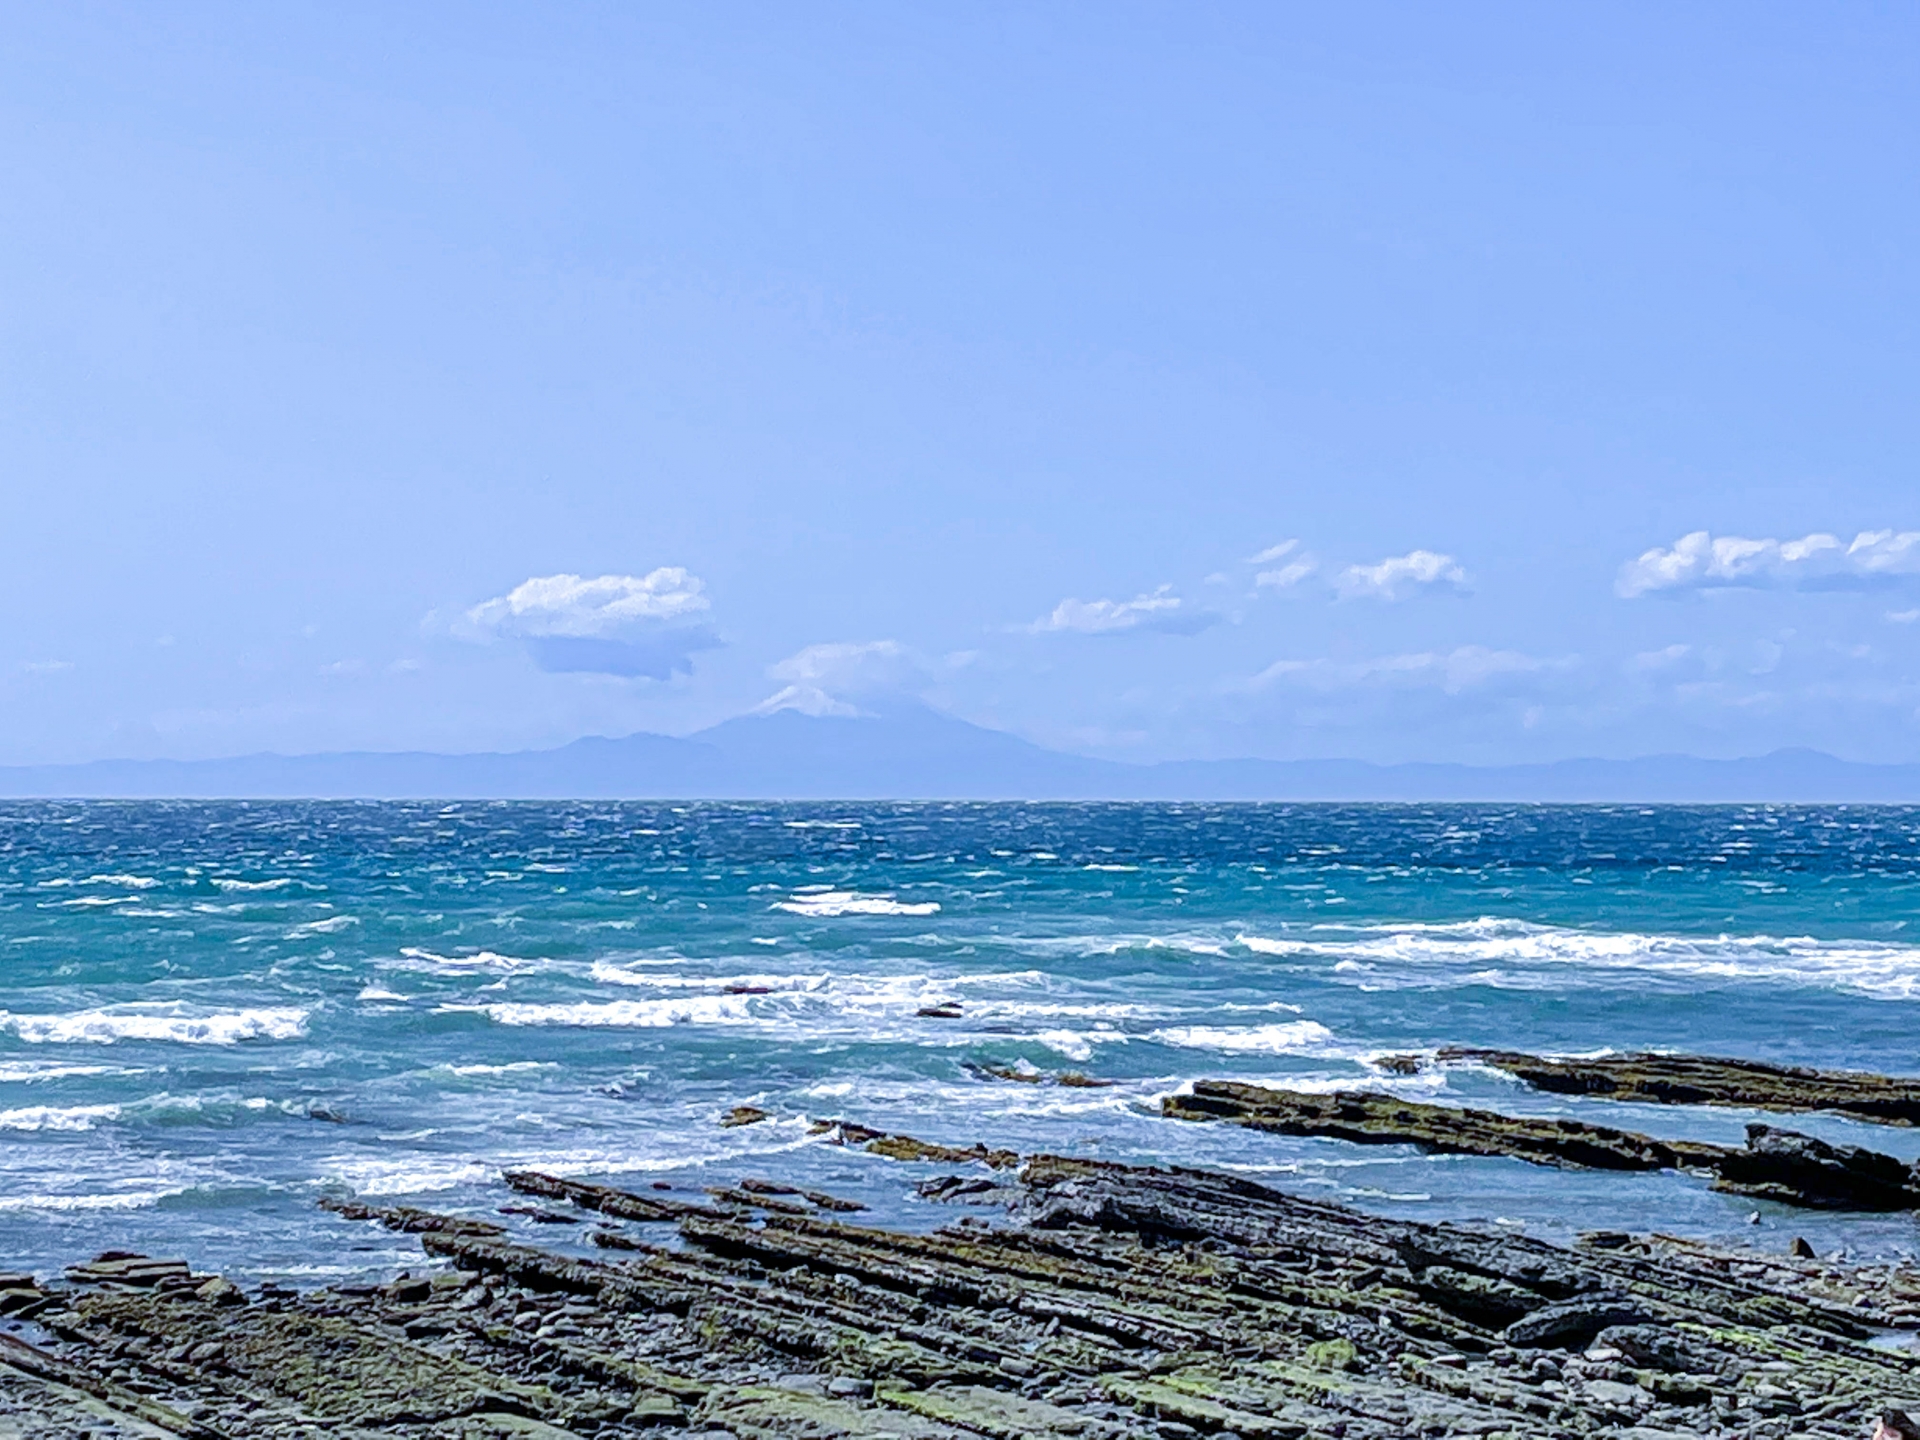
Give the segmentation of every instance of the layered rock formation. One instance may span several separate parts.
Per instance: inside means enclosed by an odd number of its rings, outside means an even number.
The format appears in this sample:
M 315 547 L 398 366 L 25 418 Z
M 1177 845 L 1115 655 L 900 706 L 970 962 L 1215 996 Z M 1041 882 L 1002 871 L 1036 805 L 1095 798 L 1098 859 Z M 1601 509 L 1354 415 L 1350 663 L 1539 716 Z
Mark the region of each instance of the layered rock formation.
M 1577 1059 L 1560 1059 L 1502 1050 L 1450 1047 L 1437 1052 L 1439 1061 L 1469 1060 L 1504 1071 L 1543 1091 L 1665 1104 L 1699 1104 L 1793 1112 L 1829 1111 L 1883 1124 L 1911 1126 L 1920 1122 L 1920 1081 L 1871 1073 L 1824 1071 L 1745 1060 L 1648 1053 Z
M 1627 1171 L 1684 1169 L 1713 1174 L 1715 1189 L 1804 1207 L 1880 1211 L 1920 1209 L 1920 1168 L 1863 1147 L 1839 1145 L 1763 1124 L 1749 1125 L 1745 1148 L 1654 1137 L 1568 1119 L 1529 1117 L 1419 1103 L 1376 1092 L 1298 1093 L 1231 1081 L 1197 1081 L 1188 1093 L 1169 1096 L 1162 1103 L 1162 1114 L 1174 1119 L 1224 1121 L 1271 1133 L 1328 1138 L 1363 1144 L 1411 1144 L 1431 1153 L 1503 1156 L 1544 1164 Z
M 1188 1440 L 1195 1436 L 1399 1440 L 1410 1435 L 1861 1438 L 1882 1411 L 1920 1409 L 1920 1371 L 1904 1342 L 1920 1322 L 1920 1275 L 1602 1233 L 1568 1249 L 1517 1236 L 1391 1220 L 1287 1195 L 1230 1175 L 1041 1156 L 997 1170 L 998 1151 L 929 1146 L 846 1127 L 835 1137 L 882 1154 L 950 1152 L 967 1162 L 920 1185 L 925 1200 L 977 1206 L 934 1234 L 904 1234 L 851 1222 L 833 1197 L 754 1179 L 720 1188 L 709 1206 L 523 1172 L 513 1182 L 577 1222 L 551 1232 L 593 1240 L 576 1254 L 518 1242 L 488 1220 L 341 1204 L 341 1225 L 379 1223 L 419 1237 L 424 1264 L 389 1284 L 250 1291 L 145 1257 L 107 1257 L 46 1288 L 15 1275 L 7 1293 L 40 1342 L 0 1341 L 0 1434 L 110 1437 L 509 1436 L 909 1437 L 913 1440 Z

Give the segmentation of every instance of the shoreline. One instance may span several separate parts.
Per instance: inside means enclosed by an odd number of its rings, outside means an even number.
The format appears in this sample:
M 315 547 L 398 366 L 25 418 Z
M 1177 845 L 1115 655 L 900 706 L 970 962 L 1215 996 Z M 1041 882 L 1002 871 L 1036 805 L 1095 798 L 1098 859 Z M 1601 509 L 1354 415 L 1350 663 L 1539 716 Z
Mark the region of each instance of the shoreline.
M 1563 1246 L 1512 1233 L 1396 1219 L 1299 1197 L 1227 1173 L 936 1145 L 843 1122 L 825 1140 L 944 1172 L 916 1186 L 921 1201 L 956 1212 L 929 1234 L 872 1226 L 854 1201 L 760 1177 L 713 1189 L 699 1202 L 532 1173 L 502 1177 L 503 1208 L 585 1244 L 527 1245 L 494 1220 L 363 1202 L 331 1202 L 343 1231 L 373 1225 L 418 1242 L 422 1260 L 383 1284 L 245 1288 L 177 1262 L 110 1254 L 45 1287 L 14 1275 L 0 1295 L 22 1338 L 0 1339 L 0 1422 L 27 1436 L 79 1434 L 79 1405 L 100 1437 L 508 1436 L 909 1437 L 913 1440 L 1313 1437 L 1372 1440 L 1415 1434 L 1523 1436 L 1863 1436 L 1884 1410 L 1920 1410 L 1920 1271 L 1610 1231 Z

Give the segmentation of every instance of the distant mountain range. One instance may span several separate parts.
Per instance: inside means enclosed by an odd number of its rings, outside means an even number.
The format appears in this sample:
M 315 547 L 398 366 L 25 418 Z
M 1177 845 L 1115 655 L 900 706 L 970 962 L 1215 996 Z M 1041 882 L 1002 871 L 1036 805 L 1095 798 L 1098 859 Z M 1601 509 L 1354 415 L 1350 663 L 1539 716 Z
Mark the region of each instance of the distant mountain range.
M 619 739 L 589 738 L 551 750 L 453 755 L 410 752 L 350 752 L 289 756 L 268 754 L 200 761 L 103 761 L 77 765 L 0 767 L 0 797 L 458 798 L 1019 799 L 1281 800 L 1567 802 L 1733 802 L 1920 803 L 1920 765 L 1863 765 L 1802 748 L 1729 761 L 1675 755 L 1486 767 L 1448 764 L 1378 765 L 1352 760 L 1223 760 L 1130 764 L 1066 754 L 922 708 L 872 718 L 820 718 L 789 711 L 734 719 L 683 739 L 642 733 Z

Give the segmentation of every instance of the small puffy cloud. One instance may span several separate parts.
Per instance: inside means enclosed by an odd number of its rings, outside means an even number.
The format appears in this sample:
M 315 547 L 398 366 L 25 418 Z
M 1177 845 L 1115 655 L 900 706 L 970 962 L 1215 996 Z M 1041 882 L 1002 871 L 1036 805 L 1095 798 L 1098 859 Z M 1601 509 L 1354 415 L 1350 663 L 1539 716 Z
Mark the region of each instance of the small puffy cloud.
M 1304 556 L 1276 568 L 1263 570 L 1257 573 L 1254 582 L 1257 588 L 1286 590 L 1291 589 L 1314 575 L 1319 567 L 1312 556 Z
M 1795 540 L 1758 539 L 1735 536 L 1715 536 L 1704 530 L 1684 535 L 1670 547 L 1651 549 L 1622 566 L 1614 588 L 1622 598 L 1636 598 L 1647 594 L 1733 588 L 1853 589 L 1894 582 L 1903 577 L 1920 576 L 1920 532 L 1862 531 L 1849 543 L 1830 533 L 1817 532 Z
M 520 641 L 541 669 L 554 673 L 594 674 L 662 680 L 690 671 L 694 654 L 723 644 L 713 626 L 693 619 L 710 608 L 702 580 L 680 567 L 660 567 L 643 576 L 609 575 L 588 578 L 568 573 L 530 578 L 506 593 L 468 609 L 453 628 L 462 638 L 484 642 L 502 639 Z
M 1137 630 L 1186 635 L 1195 634 L 1218 622 L 1221 617 L 1215 612 L 1189 607 L 1167 584 L 1129 601 L 1062 599 L 1052 612 L 1023 628 L 1032 633 L 1112 634 Z
M 465 613 L 465 622 L 479 632 L 522 638 L 550 637 L 599 638 L 614 637 L 641 625 L 682 619 L 710 608 L 702 582 L 682 567 L 661 567 L 644 576 L 606 575 L 588 579 L 571 573 L 529 578 L 504 595 L 481 603 Z
M 1325 692 L 1371 687 L 1432 688 L 1454 695 L 1483 687 L 1503 678 L 1569 669 L 1571 660 L 1548 660 L 1513 651 L 1468 644 L 1448 651 L 1409 653 L 1348 662 L 1325 660 L 1284 660 L 1276 662 L 1249 680 L 1247 688 L 1259 691 L 1287 685 Z
M 917 697 L 933 680 L 933 667 L 914 651 L 889 639 L 866 642 L 839 642 L 810 645 L 768 668 L 769 677 L 787 683 L 755 709 L 761 714 L 790 709 L 817 716 L 854 716 L 864 714 L 873 702 L 903 697 Z
M 1888 612 L 1885 618 L 1892 623 L 1907 625 L 1920 623 L 1920 608 L 1912 608 L 1901 611 Z
M 1444 590 L 1465 591 L 1468 575 L 1452 556 L 1417 548 L 1405 555 L 1385 558 L 1375 564 L 1349 566 L 1335 578 L 1335 587 L 1341 599 L 1368 598 L 1395 601 L 1417 594 Z

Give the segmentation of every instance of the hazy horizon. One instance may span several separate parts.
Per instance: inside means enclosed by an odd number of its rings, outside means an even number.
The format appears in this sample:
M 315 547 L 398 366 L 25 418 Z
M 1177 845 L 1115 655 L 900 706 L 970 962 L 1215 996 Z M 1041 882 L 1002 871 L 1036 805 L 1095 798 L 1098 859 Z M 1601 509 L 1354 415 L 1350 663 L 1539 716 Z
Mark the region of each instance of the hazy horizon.
M 910 701 L 1060 751 L 1130 762 L 1239 757 L 1514 764 L 1588 756 L 1755 755 L 1800 746 L 1885 764 L 1920 760 L 1920 545 L 1912 327 L 1920 16 L 1864 7 L 1429 7 L 696 5 L 143 7 L 14 8 L 0 50 L 0 150 L 8 169 L 4 330 L 11 562 L 0 571 L 0 765 L 361 750 L 519 751 L 595 734 L 686 733 L 769 708 L 838 716 Z

